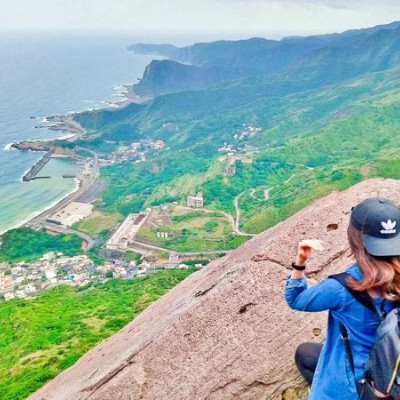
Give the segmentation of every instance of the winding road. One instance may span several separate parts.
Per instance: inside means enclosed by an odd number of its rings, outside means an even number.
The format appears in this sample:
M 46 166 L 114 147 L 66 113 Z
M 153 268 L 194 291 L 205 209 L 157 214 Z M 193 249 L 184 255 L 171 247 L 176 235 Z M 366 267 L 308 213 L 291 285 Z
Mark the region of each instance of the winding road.
M 54 224 L 50 223 L 47 223 L 44 227 L 44 228 L 54 232 L 65 234 L 74 234 L 82 238 L 87 244 L 86 250 L 88 251 L 89 250 L 96 244 L 97 240 L 88 234 L 87 234 L 83 232 L 64 227 L 64 226 Z
M 236 233 L 243 236 L 247 236 L 252 237 L 256 236 L 255 234 L 251 234 L 240 231 L 240 221 L 241 213 L 239 205 L 239 200 L 240 198 L 247 190 L 243 192 L 242 192 L 234 198 L 234 204 L 236 212 L 236 216 L 234 228 Z

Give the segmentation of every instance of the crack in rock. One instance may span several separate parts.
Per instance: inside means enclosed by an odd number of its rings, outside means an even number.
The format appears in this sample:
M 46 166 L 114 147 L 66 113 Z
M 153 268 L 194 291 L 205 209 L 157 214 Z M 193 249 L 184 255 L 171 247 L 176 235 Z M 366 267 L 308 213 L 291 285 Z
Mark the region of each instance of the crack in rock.
M 85 392 L 90 392 L 88 399 L 93 395 L 102 387 L 109 382 L 122 371 L 128 366 L 134 362 L 134 358 L 142 351 L 150 345 L 152 342 L 152 340 L 137 352 L 134 353 L 125 360 L 117 367 L 112 370 L 96 383 L 84 389 Z

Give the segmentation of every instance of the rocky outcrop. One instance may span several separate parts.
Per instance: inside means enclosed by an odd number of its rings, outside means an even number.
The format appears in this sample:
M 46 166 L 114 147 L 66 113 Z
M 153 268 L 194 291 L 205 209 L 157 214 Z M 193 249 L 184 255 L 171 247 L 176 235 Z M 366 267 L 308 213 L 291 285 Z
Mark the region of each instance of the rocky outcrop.
M 50 141 L 20 141 L 22 142 L 14 143 L 11 146 L 11 147 L 21 151 L 29 151 L 27 150 L 40 152 L 49 151 L 52 147 L 52 142 Z
M 304 385 L 294 367 L 293 356 L 296 346 L 305 341 L 322 341 L 324 337 L 326 313 L 306 314 L 289 310 L 283 298 L 286 269 L 295 253 L 297 243 L 304 238 L 317 238 L 323 240 L 325 252 L 314 254 L 309 263 L 308 274 L 311 279 L 318 280 L 330 274 L 344 270 L 352 261 L 346 238 L 346 233 L 351 207 L 367 197 L 381 195 L 400 202 L 400 181 L 376 179 L 363 182 L 344 192 L 335 192 L 312 204 L 284 222 L 262 233 L 228 255 L 192 275 L 147 309 L 119 332 L 96 347 L 71 367 L 29 398 L 33 400 L 59 400 L 96 399 L 100 400 L 131 399 L 157 400 L 240 399 L 296 400 L 304 397 Z
M 16 143 L 14 143 L 10 146 L 13 148 L 22 151 L 49 152 L 53 154 L 62 155 L 71 157 L 75 157 L 75 147 L 73 143 L 64 142 L 64 143 L 57 140 L 53 141 L 43 141 L 37 140 L 39 141 L 23 141 Z

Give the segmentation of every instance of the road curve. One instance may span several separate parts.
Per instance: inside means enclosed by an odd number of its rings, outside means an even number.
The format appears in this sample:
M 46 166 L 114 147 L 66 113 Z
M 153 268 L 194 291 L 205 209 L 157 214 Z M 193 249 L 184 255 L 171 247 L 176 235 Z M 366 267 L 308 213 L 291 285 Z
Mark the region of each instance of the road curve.
M 234 198 L 234 204 L 236 212 L 235 225 L 235 232 L 240 235 L 245 236 L 253 237 L 257 235 L 253 234 L 251 234 L 240 231 L 240 220 L 241 214 L 239 205 L 239 201 L 240 197 L 247 191 L 243 191 L 245 192 L 242 192 Z
M 44 228 L 58 233 L 67 234 L 74 234 L 80 237 L 87 242 L 87 246 L 86 251 L 90 250 L 96 243 L 96 239 L 89 235 L 80 231 L 78 231 L 58 225 L 49 223 L 47 223 L 44 227 Z

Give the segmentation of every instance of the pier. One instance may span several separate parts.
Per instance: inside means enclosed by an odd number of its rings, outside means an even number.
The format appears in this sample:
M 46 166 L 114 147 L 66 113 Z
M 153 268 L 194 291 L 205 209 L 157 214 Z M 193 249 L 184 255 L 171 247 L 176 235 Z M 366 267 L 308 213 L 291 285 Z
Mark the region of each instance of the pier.
M 50 159 L 52 155 L 52 151 L 50 149 L 23 177 L 23 181 L 29 181 L 37 179 L 43 179 L 50 178 L 50 176 L 37 177 L 37 175 L 43 167 L 47 164 Z

